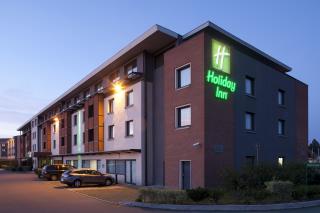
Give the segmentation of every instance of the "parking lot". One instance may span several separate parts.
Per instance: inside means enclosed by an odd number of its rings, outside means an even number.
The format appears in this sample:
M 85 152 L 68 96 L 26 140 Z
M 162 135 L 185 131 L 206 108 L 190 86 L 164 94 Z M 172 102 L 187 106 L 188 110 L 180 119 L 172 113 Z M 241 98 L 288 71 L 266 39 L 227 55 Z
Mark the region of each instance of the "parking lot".
M 53 213 L 60 212 L 102 212 L 146 212 L 147 210 L 135 208 L 130 208 L 117 205 L 117 202 L 126 200 L 135 199 L 137 190 L 132 187 L 127 187 L 119 185 L 115 185 L 108 187 L 84 187 L 77 189 L 65 187 L 57 181 L 49 181 L 39 180 L 32 172 L 24 173 L 16 173 L 4 171 L 0 171 L 0 212 L 6 213 L 25 212 L 30 212 L 34 213 L 39 212 Z
M 149 212 L 169 212 L 167 211 L 158 211 L 150 209 L 144 209 L 125 207 L 117 204 L 120 202 L 129 201 L 134 201 L 138 194 L 138 188 L 133 186 L 119 185 L 114 185 L 107 187 L 103 187 L 87 186 L 79 188 L 69 188 L 57 181 L 50 181 L 40 180 L 31 172 L 22 173 L 14 172 L 9 172 L 0 170 L 0 212 L 7 213 L 30 212 L 35 213 L 39 212 L 54 213 L 75 212 L 79 213 L 86 212 L 130 212 L 134 213 Z M 291 213 L 311 213 L 320 212 L 320 207 L 310 208 L 293 210 L 277 211 L 269 212 L 272 213 L 278 212 Z

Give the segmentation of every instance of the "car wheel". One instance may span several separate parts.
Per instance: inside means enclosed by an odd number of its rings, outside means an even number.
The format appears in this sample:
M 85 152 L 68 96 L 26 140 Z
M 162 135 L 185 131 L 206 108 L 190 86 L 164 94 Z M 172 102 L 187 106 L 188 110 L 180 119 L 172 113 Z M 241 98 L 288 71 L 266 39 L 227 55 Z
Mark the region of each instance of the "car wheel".
M 77 188 L 81 186 L 81 181 L 79 180 L 75 180 L 73 185 L 75 185 L 73 186 Z
M 51 178 L 52 181 L 56 181 L 58 179 L 57 175 L 52 175 Z
M 112 185 L 112 183 L 113 183 L 111 179 L 106 179 L 105 181 L 105 185 L 108 186 Z

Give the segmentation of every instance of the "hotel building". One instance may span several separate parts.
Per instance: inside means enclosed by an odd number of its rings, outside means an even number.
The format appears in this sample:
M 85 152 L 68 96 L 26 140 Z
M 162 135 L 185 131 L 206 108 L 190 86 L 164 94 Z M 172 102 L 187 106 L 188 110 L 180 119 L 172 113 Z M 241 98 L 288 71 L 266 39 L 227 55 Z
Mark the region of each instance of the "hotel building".
M 158 25 L 152 27 L 94 70 L 79 82 L 35 115 L 18 129 L 21 133 L 20 139 L 26 143 L 35 167 L 50 163 L 66 163 L 82 168 L 93 168 L 105 173 L 113 174 L 118 182 L 141 185 L 157 185 L 176 188 L 210 187 L 221 183 L 221 173 L 226 169 L 239 169 L 246 165 L 255 165 L 266 163 L 282 165 L 294 161 L 305 161 L 307 157 L 308 117 L 308 86 L 287 74 L 291 68 L 208 21 L 187 34 L 181 35 Z

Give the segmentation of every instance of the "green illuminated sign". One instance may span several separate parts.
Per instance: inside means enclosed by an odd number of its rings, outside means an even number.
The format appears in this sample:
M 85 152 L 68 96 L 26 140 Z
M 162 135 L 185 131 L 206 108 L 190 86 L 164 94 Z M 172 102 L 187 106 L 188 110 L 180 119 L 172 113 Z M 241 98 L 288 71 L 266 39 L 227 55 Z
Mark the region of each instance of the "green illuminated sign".
M 229 93 L 230 92 L 234 93 L 236 89 L 236 83 L 230 79 L 229 78 L 227 75 L 223 75 L 218 73 L 211 70 L 208 70 L 206 77 L 206 81 L 211 84 L 216 85 L 215 97 L 226 100 L 228 99 Z
M 230 95 L 230 93 L 234 93 L 236 89 L 236 84 L 231 78 L 230 80 L 229 74 L 231 73 L 230 68 L 230 48 L 222 43 L 213 39 L 212 42 L 212 57 L 211 55 L 212 63 L 212 69 L 207 70 L 206 78 L 206 82 L 210 83 L 215 86 L 214 94 L 216 98 L 218 98 L 224 100 L 228 100 Z
M 219 70 L 228 74 L 230 74 L 230 48 L 222 43 L 218 41 L 214 40 L 212 40 L 212 67 L 217 70 Z

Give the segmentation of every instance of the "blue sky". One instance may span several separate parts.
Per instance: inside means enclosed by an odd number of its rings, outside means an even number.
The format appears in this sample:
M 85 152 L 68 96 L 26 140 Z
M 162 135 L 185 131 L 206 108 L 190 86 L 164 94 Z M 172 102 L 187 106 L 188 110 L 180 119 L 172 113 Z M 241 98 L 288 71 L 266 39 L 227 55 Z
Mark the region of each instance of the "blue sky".
M 320 57 L 320 44 L 319 40 L 320 32 L 320 1 L 315 0 L 303 1 L 284 0 L 280 1 L 257 1 L 253 0 L 233 1 L 170 0 L 152 1 L 148 0 L 122 1 L 83 1 L 79 0 L 59 1 L 0 1 L 0 138 L 17 134 L 16 128 L 47 104 L 65 91 L 100 64 L 154 24 L 158 24 L 183 34 L 209 20 L 293 68 L 290 75 L 303 81 L 309 85 L 309 139 L 316 138 L 320 141 L 320 103 L 319 94 L 320 90 L 318 61 Z

